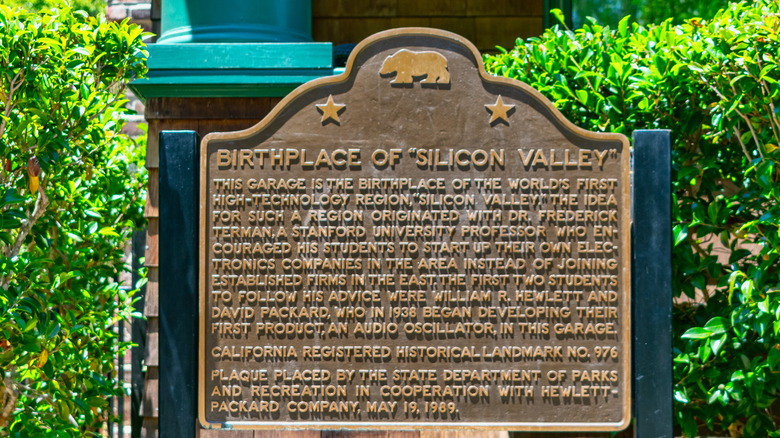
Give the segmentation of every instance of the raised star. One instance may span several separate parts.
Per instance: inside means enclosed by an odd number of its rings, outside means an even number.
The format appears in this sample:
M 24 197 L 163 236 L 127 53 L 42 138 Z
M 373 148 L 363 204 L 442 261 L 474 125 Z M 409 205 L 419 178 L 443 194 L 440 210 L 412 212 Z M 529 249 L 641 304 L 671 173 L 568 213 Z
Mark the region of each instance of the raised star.
M 500 94 L 497 99 L 495 104 L 491 105 L 484 105 L 492 114 L 489 122 L 491 124 L 500 119 L 508 124 L 508 112 L 514 109 L 515 105 L 505 105 Z
M 327 102 L 324 104 L 317 104 L 315 105 L 318 111 L 322 113 L 322 117 L 321 121 L 324 125 L 328 120 L 333 120 L 335 123 L 340 124 L 340 122 L 338 114 L 343 111 L 346 106 L 345 104 L 338 104 L 334 103 L 332 95 L 329 95 Z

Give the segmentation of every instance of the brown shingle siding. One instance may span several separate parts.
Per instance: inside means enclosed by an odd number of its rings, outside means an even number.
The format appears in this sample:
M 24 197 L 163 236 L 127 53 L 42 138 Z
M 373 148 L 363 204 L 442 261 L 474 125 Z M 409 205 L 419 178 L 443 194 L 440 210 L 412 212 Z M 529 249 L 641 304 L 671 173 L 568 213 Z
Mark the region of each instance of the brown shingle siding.
M 398 0 L 398 16 L 401 17 L 460 16 L 466 15 L 467 4 L 467 0 Z
M 315 41 L 330 41 L 335 45 L 358 42 L 375 33 L 392 28 L 405 27 L 433 27 L 455 32 L 474 42 L 479 50 L 495 52 L 495 46 L 512 47 L 516 38 L 535 36 L 542 32 L 544 4 L 543 0 L 403 0 L 377 0 L 369 2 L 350 0 L 312 0 L 313 17 L 312 22 L 313 37 Z
M 398 15 L 398 0 L 376 0 L 368 2 L 366 1 L 344 0 L 332 0 L 322 1 L 312 0 L 312 15 L 314 18 L 343 17 L 394 17 Z

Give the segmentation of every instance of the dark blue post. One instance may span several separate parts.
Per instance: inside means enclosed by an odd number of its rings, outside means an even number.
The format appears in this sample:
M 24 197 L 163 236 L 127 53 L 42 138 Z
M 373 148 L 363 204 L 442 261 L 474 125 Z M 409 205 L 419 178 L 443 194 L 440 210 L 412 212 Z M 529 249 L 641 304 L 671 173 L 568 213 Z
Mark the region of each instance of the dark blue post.
M 666 130 L 638 130 L 634 132 L 633 219 L 633 285 L 632 290 L 634 406 L 635 434 L 636 438 L 673 438 L 673 430 L 672 317 L 672 274 L 671 261 L 672 241 L 671 152 L 670 133 Z
M 160 134 L 159 151 L 160 157 L 159 170 L 160 174 L 159 197 L 160 212 L 159 245 L 159 306 L 160 311 L 159 366 L 159 436 L 164 437 L 195 437 L 197 416 L 197 385 L 198 311 L 197 250 L 198 210 L 197 201 L 198 165 L 198 134 L 191 131 L 164 131 Z
M 140 438 L 143 422 L 143 418 L 140 414 L 143 399 L 144 380 L 142 370 L 144 353 L 147 347 L 147 320 L 134 319 L 131 324 L 131 339 L 136 346 L 131 349 L 131 438 Z M 146 230 L 136 230 L 132 236 L 132 287 L 136 285 L 140 279 L 141 260 L 144 256 L 146 245 Z M 133 304 L 134 310 L 140 314 L 144 311 L 146 295 L 146 286 L 143 286 L 139 292 L 139 299 Z

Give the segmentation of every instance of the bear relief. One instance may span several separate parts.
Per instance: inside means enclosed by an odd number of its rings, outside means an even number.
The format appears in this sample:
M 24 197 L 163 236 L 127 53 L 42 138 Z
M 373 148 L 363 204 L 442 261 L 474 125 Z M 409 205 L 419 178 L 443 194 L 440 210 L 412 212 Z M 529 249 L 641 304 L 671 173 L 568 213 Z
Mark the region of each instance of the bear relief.
M 439 53 L 430 51 L 416 52 L 405 49 L 402 49 L 385 59 L 380 71 L 380 75 L 385 76 L 396 75 L 395 79 L 390 83 L 396 86 L 401 86 L 405 85 L 412 87 L 416 79 L 424 78 L 420 83 L 424 86 L 446 85 L 450 83 L 450 75 L 448 71 L 447 59 Z

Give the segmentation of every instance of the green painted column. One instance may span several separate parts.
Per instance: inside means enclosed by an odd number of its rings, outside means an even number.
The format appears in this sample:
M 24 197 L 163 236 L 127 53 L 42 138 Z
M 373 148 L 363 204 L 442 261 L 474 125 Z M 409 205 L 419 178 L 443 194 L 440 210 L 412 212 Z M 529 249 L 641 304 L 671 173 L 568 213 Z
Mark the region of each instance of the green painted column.
M 311 0 L 163 0 L 161 8 L 161 35 L 157 43 L 268 42 L 311 42 Z
M 140 98 L 241 97 L 282 97 L 300 85 L 313 79 L 334 74 L 331 43 L 311 42 L 311 0 L 162 0 L 161 15 L 161 35 L 156 44 L 148 45 L 148 73 L 146 78 L 133 81 L 129 86 Z

